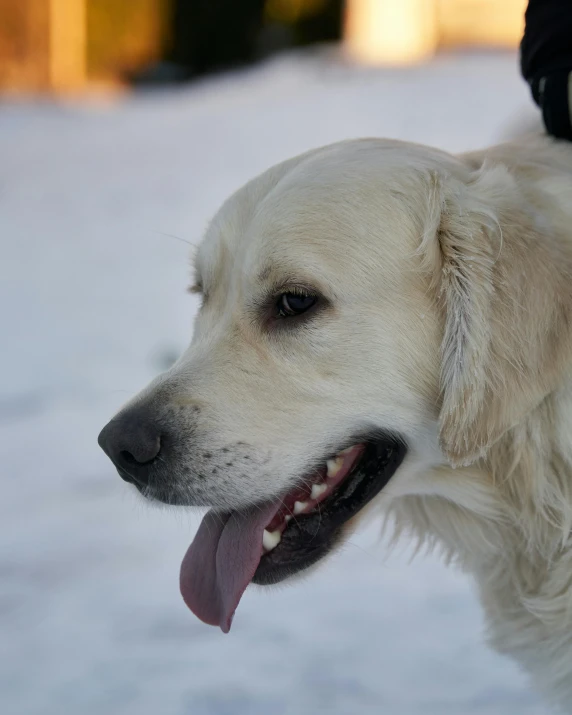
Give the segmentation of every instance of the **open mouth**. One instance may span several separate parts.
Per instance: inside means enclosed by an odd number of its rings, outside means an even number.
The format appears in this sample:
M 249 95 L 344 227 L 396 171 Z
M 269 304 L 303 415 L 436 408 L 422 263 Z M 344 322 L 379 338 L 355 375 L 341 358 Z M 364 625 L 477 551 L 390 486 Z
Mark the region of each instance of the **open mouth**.
M 311 473 L 299 486 L 275 500 L 233 512 L 209 511 L 204 518 L 194 539 L 183 560 L 180 579 L 181 592 L 188 607 L 205 623 L 220 626 L 224 633 L 229 631 L 235 611 L 244 591 L 250 582 L 261 584 L 276 583 L 314 564 L 327 554 L 339 539 L 344 525 L 381 491 L 397 470 L 405 456 L 407 449 L 403 441 L 394 437 L 384 436 L 356 442 L 325 461 L 322 467 Z

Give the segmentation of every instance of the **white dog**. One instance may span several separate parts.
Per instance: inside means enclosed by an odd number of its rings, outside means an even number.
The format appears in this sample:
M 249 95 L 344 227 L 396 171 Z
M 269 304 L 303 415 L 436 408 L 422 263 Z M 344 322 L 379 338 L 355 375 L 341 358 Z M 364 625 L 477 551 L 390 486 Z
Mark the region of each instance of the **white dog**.
M 368 507 L 417 540 L 437 546 L 475 577 L 494 647 L 519 661 L 548 696 L 572 712 L 572 145 L 538 137 L 458 157 L 421 146 L 379 139 L 348 141 L 312 151 L 270 169 L 231 196 L 216 216 L 195 257 L 195 287 L 203 299 L 190 347 L 177 364 L 134 399 L 101 431 L 100 442 L 123 476 L 147 496 L 170 504 L 212 506 L 182 564 L 181 589 L 186 602 L 201 619 L 227 630 L 247 583 L 274 583 L 313 565 L 345 538 Z

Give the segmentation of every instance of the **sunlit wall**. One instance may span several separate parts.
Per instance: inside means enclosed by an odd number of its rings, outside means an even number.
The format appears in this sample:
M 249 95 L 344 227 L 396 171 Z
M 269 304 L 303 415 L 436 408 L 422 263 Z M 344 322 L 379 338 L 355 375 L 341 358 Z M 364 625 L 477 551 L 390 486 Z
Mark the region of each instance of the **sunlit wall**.
M 38 0 L 0 0 L 0 90 L 50 91 L 59 92 L 82 89 L 101 82 L 120 83 L 128 72 L 161 58 L 175 13 L 175 2 L 182 3 L 186 0 Z M 458 47 L 516 47 L 522 34 L 526 0 L 345 0 L 340 31 L 347 55 L 361 63 L 380 65 L 399 65 L 425 61 L 441 48 Z M 259 26 L 252 34 L 262 36 L 269 25 L 287 28 L 327 12 L 337 2 L 337 13 L 329 16 L 339 18 L 340 0 L 265 0 L 264 12 L 259 13 Z M 212 0 L 210 23 L 225 23 L 225 9 L 232 0 Z

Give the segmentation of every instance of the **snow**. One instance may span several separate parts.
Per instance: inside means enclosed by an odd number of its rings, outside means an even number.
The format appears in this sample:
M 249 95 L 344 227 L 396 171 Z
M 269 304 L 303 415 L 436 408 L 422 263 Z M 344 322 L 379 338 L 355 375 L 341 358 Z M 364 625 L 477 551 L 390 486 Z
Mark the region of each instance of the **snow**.
M 546 711 L 515 666 L 484 646 L 483 620 L 469 581 L 431 557 L 410 561 L 404 548 L 390 553 L 378 540 L 375 524 L 362 532 L 315 574 L 299 583 L 269 590 L 248 589 L 228 637 L 194 619 L 178 594 L 178 567 L 201 515 L 147 506 L 119 479 L 95 442 L 99 430 L 119 405 L 168 364 L 188 342 L 196 299 L 187 295 L 189 243 L 198 241 L 208 219 L 231 191 L 269 165 L 308 148 L 348 137 L 389 136 L 432 144 L 455 152 L 496 142 L 516 117 L 534 113 L 513 54 L 449 55 L 417 68 L 374 70 L 350 65 L 328 51 L 283 56 L 255 69 L 216 78 L 187 88 L 90 104 L 11 103 L 0 107 L 0 203 L 2 338 L 0 409 L 3 494 L 0 506 L 0 710 L 8 715 L 152 715 L 289 715 L 389 713 L 393 715 L 538 715 Z

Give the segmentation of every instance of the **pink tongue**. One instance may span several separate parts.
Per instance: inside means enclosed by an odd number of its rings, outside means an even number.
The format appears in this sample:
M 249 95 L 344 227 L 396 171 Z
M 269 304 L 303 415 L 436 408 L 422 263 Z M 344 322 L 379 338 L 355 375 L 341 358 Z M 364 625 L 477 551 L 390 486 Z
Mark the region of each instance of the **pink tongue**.
M 226 513 L 210 511 L 204 517 L 198 531 L 183 560 L 180 575 L 180 590 L 186 604 L 197 617 L 209 625 L 218 625 L 225 634 L 229 632 L 234 614 L 243 593 L 253 577 L 261 558 L 263 530 L 281 506 L 280 502 L 248 508 L 242 511 Z

